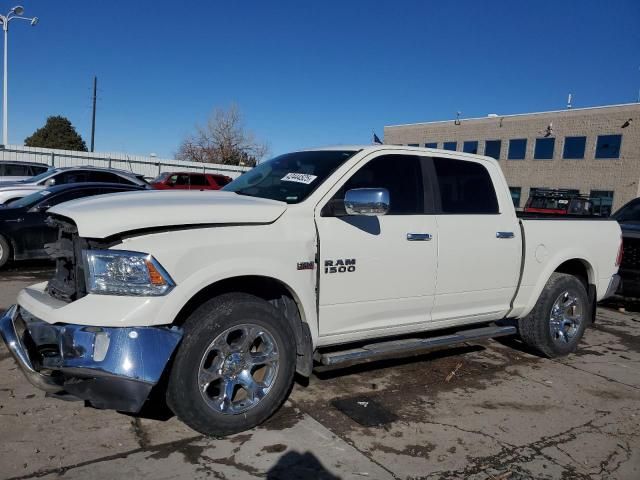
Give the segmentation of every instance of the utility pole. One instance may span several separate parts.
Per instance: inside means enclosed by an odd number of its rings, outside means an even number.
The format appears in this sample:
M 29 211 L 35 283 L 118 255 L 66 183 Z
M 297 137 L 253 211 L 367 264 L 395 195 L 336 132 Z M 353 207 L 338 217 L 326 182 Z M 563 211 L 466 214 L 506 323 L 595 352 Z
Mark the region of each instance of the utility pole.
M 97 76 L 94 76 L 93 88 L 92 109 L 92 122 L 91 133 L 90 152 L 94 152 L 95 127 L 96 115 L 96 106 L 97 84 Z

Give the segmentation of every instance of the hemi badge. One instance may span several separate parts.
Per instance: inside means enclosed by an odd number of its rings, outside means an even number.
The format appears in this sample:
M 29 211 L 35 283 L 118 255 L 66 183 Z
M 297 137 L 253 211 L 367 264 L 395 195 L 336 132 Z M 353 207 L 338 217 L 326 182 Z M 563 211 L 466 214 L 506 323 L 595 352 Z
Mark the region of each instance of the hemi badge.
M 312 261 L 308 261 L 304 262 L 299 262 L 297 265 L 297 270 L 313 270 L 315 266 L 315 263 Z

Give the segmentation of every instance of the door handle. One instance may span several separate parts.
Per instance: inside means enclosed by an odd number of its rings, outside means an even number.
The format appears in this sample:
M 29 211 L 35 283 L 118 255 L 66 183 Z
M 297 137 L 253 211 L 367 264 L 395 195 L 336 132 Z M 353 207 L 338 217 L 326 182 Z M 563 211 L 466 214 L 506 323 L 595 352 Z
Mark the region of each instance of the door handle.
M 410 241 L 429 241 L 432 239 L 432 235 L 428 233 L 407 233 L 407 240 Z
M 513 232 L 499 231 L 500 232 L 496 232 L 496 238 L 501 239 L 511 239 L 515 237 L 514 233 Z
M 18 223 L 22 222 L 25 220 L 22 218 L 16 218 L 18 219 L 13 219 L 5 220 L 5 222 Z

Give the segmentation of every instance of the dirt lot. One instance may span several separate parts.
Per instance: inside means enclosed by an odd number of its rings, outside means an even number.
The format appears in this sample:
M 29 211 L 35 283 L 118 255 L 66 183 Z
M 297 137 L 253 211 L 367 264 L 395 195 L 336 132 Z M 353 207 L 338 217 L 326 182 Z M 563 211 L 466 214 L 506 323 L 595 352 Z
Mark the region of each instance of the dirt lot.
M 254 478 L 311 479 L 636 479 L 640 478 L 640 315 L 600 308 L 597 324 L 589 330 L 578 353 L 558 361 L 542 359 L 523 351 L 517 342 L 485 342 L 399 360 L 389 360 L 338 370 L 318 372 L 307 382 L 298 381 L 286 406 L 263 427 L 222 440 L 203 438 L 173 418 L 163 420 L 140 418 L 83 407 L 82 403 L 47 398 L 25 381 L 5 348 L 0 346 L 0 478 L 187 478 L 250 479 Z M 49 276 L 45 266 L 34 265 L 0 274 L 0 311 L 12 304 L 20 287 Z M 361 423 L 383 423 L 378 426 L 363 426 L 337 408 L 333 401 L 342 399 Z

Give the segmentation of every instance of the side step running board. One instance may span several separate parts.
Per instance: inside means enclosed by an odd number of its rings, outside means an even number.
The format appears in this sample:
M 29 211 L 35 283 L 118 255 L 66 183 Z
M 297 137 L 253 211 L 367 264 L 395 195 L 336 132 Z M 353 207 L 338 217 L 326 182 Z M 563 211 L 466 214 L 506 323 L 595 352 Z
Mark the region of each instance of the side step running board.
M 330 366 L 348 362 L 354 362 L 371 359 L 375 357 L 392 353 L 403 353 L 431 348 L 457 344 L 471 341 L 515 334 L 517 329 L 513 326 L 490 326 L 473 329 L 469 329 L 447 335 L 425 338 L 414 338 L 374 343 L 357 348 L 346 350 L 316 354 L 315 359 L 325 366 Z

